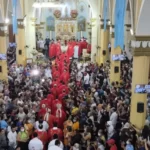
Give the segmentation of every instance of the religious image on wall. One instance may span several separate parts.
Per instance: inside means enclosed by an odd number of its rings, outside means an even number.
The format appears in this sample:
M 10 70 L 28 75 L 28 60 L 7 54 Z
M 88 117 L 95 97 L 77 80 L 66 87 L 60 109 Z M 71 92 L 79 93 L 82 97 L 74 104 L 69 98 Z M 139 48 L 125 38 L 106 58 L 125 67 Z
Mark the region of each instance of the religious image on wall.
M 46 27 L 47 31 L 55 31 L 55 20 L 51 15 L 49 18 L 48 16 L 46 23 Z
M 82 16 L 78 18 L 78 29 L 79 33 L 81 31 L 86 31 L 86 21 L 85 17 Z

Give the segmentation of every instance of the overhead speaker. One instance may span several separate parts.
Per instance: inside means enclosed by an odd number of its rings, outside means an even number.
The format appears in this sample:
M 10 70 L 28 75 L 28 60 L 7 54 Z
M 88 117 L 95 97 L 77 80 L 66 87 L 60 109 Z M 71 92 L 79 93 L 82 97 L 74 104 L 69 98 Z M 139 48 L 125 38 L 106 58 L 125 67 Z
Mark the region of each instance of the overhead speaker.
M 144 111 L 144 103 L 140 102 L 138 103 L 137 104 L 137 112 L 139 113 L 143 113 Z
M 19 55 L 22 55 L 22 50 L 19 50 Z
M 120 67 L 116 66 L 114 68 L 114 73 L 119 73 L 119 68 Z
M 106 50 L 103 50 L 103 55 L 106 55 Z

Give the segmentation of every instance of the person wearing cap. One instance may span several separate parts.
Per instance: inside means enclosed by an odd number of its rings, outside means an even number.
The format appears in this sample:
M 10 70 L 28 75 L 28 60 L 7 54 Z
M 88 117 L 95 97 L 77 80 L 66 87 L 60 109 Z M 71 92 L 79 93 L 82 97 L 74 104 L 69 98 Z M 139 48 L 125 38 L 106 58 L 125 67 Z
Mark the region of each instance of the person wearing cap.
M 115 145 L 115 140 L 111 139 L 107 141 L 107 143 L 110 148 L 110 150 L 118 150 L 116 144 Z

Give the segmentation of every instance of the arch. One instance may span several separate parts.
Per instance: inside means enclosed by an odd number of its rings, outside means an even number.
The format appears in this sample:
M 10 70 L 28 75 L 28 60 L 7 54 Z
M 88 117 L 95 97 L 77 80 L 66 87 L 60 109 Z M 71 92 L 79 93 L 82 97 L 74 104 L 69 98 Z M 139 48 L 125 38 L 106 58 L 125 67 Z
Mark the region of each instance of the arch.
M 138 19 L 136 31 L 136 35 L 140 35 L 141 37 L 141 35 L 148 36 L 150 35 L 150 27 L 149 29 L 150 25 L 150 21 L 147 17 L 148 14 L 150 14 L 150 8 L 149 10 L 150 2 L 149 0 L 143 0 L 142 3 Z

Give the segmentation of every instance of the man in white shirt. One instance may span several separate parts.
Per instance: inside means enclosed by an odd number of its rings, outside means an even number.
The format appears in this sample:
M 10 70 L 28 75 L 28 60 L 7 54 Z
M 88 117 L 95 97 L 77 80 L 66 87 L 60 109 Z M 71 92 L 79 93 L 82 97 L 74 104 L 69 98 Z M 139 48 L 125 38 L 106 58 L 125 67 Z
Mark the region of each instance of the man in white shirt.
M 83 75 L 81 71 L 78 71 L 76 78 L 76 79 L 79 83 L 82 79 Z
M 61 141 L 57 140 L 55 141 L 55 145 L 49 147 L 48 150 L 62 150 L 60 147 L 60 142 Z
M 50 147 L 55 145 L 55 141 L 58 140 L 58 135 L 56 134 L 54 134 L 53 139 L 49 144 L 48 147 L 49 149 Z M 62 142 L 60 140 L 60 146 L 59 147 L 63 150 L 64 146 Z
M 28 149 L 31 150 L 43 150 L 43 145 L 42 141 L 38 139 L 38 134 L 35 132 L 33 135 L 34 138 L 29 142 Z
M 16 128 L 17 127 L 13 126 L 12 125 L 11 130 L 8 134 L 7 136 L 8 138 L 8 143 L 9 147 L 15 149 L 17 146 L 17 137 Z
M 90 83 L 89 84 L 90 78 L 90 77 L 88 73 L 86 71 L 84 74 L 84 89 L 87 90 L 88 90 Z
M 112 108 L 112 114 L 110 116 L 110 121 L 112 121 L 112 124 L 115 129 L 115 127 L 117 122 L 118 116 L 118 115 L 115 108 Z

